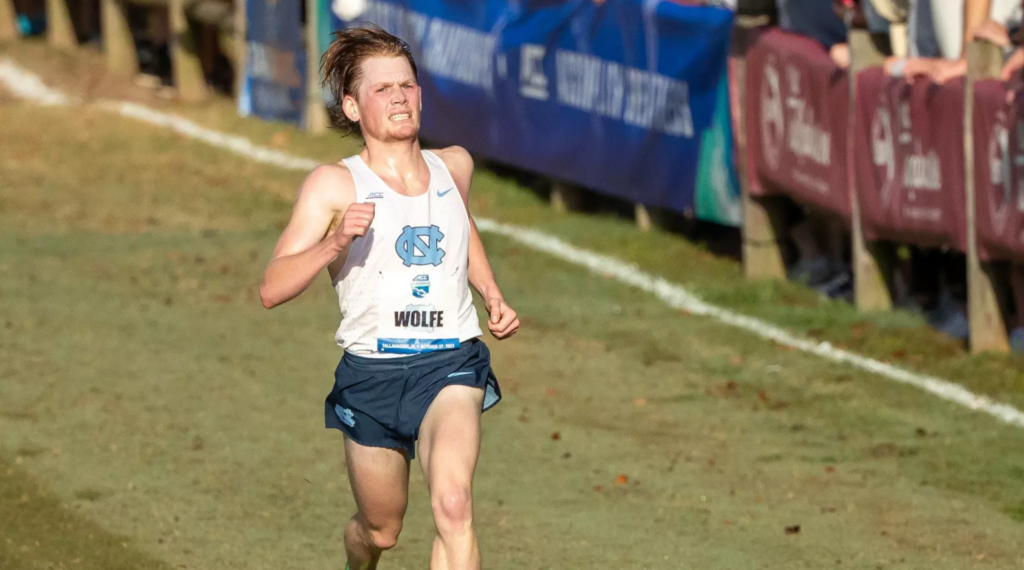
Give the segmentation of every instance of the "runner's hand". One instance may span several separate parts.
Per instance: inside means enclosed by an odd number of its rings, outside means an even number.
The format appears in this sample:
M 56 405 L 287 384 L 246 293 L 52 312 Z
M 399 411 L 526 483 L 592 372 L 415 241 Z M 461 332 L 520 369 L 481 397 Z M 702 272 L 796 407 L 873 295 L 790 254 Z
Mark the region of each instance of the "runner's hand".
M 334 235 L 335 239 L 343 248 L 347 248 L 355 238 L 361 237 L 365 237 L 369 227 L 374 218 L 375 204 L 371 203 L 355 203 L 350 205 L 345 213 L 338 229 Z
M 499 340 L 504 340 L 514 335 L 518 330 L 520 323 L 516 313 L 512 308 L 507 305 L 503 299 L 495 297 L 487 300 L 487 308 L 489 315 L 488 324 L 488 328 L 493 336 Z

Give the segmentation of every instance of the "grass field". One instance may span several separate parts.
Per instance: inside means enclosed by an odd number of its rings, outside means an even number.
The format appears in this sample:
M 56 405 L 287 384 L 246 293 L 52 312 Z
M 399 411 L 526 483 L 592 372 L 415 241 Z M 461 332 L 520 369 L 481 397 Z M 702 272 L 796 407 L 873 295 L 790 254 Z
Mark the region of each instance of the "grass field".
M 0 569 L 342 569 L 341 526 L 352 512 L 339 433 L 322 429 L 322 405 L 340 352 L 332 341 L 338 306 L 325 277 L 302 299 L 269 313 L 260 307 L 255 288 L 303 174 L 268 167 L 93 107 L 37 107 L 0 93 Z M 476 482 L 475 512 L 486 567 L 494 569 L 688 568 L 714 570 L 824 568 L 1024 568 L 1024 432 L 904 386 L 669 309 L 652 297 L 491 235 L 484 239 L 506 296 L 523 317 L 523 330 L 513 341 L 491 344 L 506 400 L 484 418 L 484 448 Z M 473 206 L 477 215 L 543 229 L 581 246 L 614 255 L 688 286 L 712 301 L 916 370 L 933 373 L 1017 406 L 1024 405 L 1024 366 L 1013 357 L 967 357 L 962 347 L 926 329 L 919 318 L 903 313 L 864 316 L 790 284 L 743 283 L 737 265 L 668 233 L 637 234 L 628 221 L 607 216 L 557 215 L 534 193 L 483 168 L 475 180 Z M 236 118 L 226 101 L 199 106 L 160 106 L 209 126 L 326 162 L 353 152 L 352 142 L 306 136 L 287 127 Z M 98 74 L 96 54 L 61 55 L 30 42 L 0 50 L 72 93 L 145 99 L 145 94 Z M 424 569 L 433 533 L 423 481 L 414 470 L 410 510 L 399 546 L 385 557 L 382 568 Z

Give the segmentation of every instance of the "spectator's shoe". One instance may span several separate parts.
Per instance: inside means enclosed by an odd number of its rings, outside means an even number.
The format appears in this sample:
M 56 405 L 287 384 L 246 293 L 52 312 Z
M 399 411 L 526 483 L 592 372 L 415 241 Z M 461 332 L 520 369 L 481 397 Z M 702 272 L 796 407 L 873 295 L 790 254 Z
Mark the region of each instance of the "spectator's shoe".
M 848 302 L 853 302 L 853 282 L 852 273 L 847 268 L 834 275 L 822 284 L 813 288 L 824 297 L 835 300 L 842 300 Z
M 827 258 L 821 257 L 811 259 L 802 259 L 793 265 L 788 272 L 788 276 L 789 280 L 801 283 L 805 285 L 813 287 L 821 285 L 830 279 L 834 274 L 831 262 Z
M 942 322 L 938 322 L 936 326 L 940 332 L 957 340 L 966 340 L 969 336 L 969 322 L 966 315 L 966 311 L 961 309 L 951 312 Z
M 1009 339 L 1011 349 L 1015 352 L 1024 353 L 1024 327 L 1016 327 L 1010 332 Z

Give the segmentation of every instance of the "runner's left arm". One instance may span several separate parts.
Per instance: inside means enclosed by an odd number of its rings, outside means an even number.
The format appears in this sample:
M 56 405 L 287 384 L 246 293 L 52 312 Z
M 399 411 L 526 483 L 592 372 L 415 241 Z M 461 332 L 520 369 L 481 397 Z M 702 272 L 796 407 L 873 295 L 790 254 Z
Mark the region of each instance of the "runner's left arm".
M 472 180 L 473 168 L 473 158 L 464 148 L 454 146 L 445 149 L 439 153 L 450 171 L 462 198 L 469 216 L 470 232 L 468 276 L 470 283 L 485 301 L 485 305 L 489 314 L 488 328 L 494 337 L 501 340 L 511 337 L 517 332 L 520 324 L 517 314 L 506 302 L 497 284 L 477 228 L 469 209 L 469 192 Z

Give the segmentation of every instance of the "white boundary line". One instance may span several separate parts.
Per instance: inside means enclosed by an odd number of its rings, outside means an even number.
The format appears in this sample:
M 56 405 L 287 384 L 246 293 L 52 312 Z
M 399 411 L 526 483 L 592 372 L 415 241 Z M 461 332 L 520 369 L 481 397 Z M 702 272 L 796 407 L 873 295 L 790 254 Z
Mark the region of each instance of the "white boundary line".
M 509 225 L 486 219 L 475 219 L 480 231 L 501 235 L 534 249 L 653 294 L 671 307 L 709 318 L 794 349 L 813 354 L 834 362 L 843 363 L 897 382 L 913 386 L 938 397 L 976 411 L 982 412 L 1010 425 L 1024 428 L 1024 413 L 1014 407 L 971 392 L 961 385 L 936 377 L 915 373 L 905 369 L 834 347 L 829 343 L 808 340 L 762 320 L 747 316 L 704 302 L 681 286 L 640 270 L 620 260 L 576 247 L 551 235 L 531 229 Z M 130 102 L 100 102 L 100 108 L 171 130 L 258 162 L 295 170 L 308 171 L 317 165 L 318 161 L 294 156 L 255 145 L 248 139 L 205 128 L 187 119 Z M 19 67 L 10 60 L 0 60 L 0 82 L 17 96 L 45 105 L 64 105 L 74 103 L 66 95 L 45 85 L 37 76 Z

